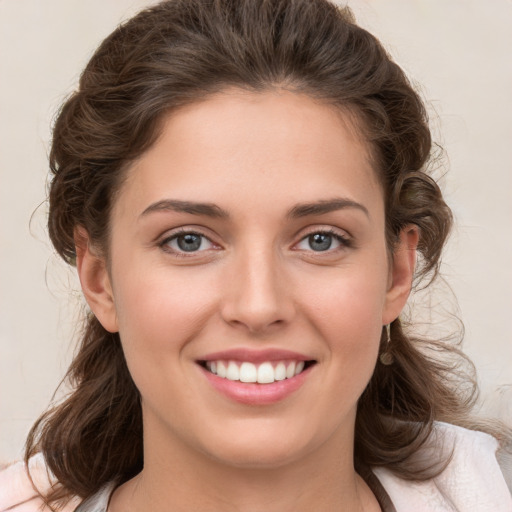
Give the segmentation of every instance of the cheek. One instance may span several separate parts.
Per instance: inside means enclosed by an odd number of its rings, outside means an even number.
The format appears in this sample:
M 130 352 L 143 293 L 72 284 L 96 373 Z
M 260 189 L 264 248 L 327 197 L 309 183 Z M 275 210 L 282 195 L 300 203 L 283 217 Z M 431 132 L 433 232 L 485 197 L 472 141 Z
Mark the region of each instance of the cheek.
M 371 376 L 377 356 L 382 330 L 381 322 L 387 287 L 387 271 L 380 266 L 375 266 L 375 272 L 371 271 L 372 266 L 367 266 L 364 271 L 354 267 L 340 270 L 336 275 L 328 276 L 323 283 L 316 282 L 315 286 L 311 283 L 311 292 L 304 307 L 308 309 L 308 315 L 311 323 L 328 345 L 330 357 L 336 362 L 336 368 L 348 386 L 364 387 Z
M 163 415 L 172 422 L 180 420 L 174 416 L 177 405 L 193 401 L 193 397 L 188 390 L 192 388 L 192 382 L 187 382 L 190 374 L 182 370 L 191 364 L 189 342 L 198 336 L 211 314 L 212 299 L 209 287 L 198 287 L 199 280 L 182 279 L 175 274 L 167 277 L 165 271 L 161 271 L 133 273 L 131 279 L 119 279 L 120 286 L 115 290 L 120 337 L 129 371 L 142 397 L 146 407 Z M 166 399 L 161 403 L 162 396 Z
M 127 361 L 134 378 L 150 366 L 152 375 L 156 375 L 155 370 L 160 367 L 167 369 L 180 363 L 180 358 L 186 353 L 188 342 L 200 333 L 211 314 L 214 299 L 211 286 L 206 285 L 202 276 L 196 274 L 194 278 L 187 277 L 185 272 L 177 273 L 165 268 L 159 268 L 149 265 L 150 271 L 131 272 L 132 277 L 128 279 L 120 275 L 118 280 L 119 286 L 115 288 L 116 309 L 118 317 L 119 331 Z
M 387 270 L 380 265 L 374 267 L 373 272 L 371 266 L 348 266 L 342 269 L 336 269 L 324 275 L 321 280 L 316 276 L 312 276 L 309 286 L 304 287 L 311 291 L 302 300 L 308 303 L 311 310 L 319 320 L 319 323 L 327 328 L 342 328 L 352 332 L 363 331 L 368 324 L 376 324 L 380 326 L 382 311 L 385 303 L 387 284 Z

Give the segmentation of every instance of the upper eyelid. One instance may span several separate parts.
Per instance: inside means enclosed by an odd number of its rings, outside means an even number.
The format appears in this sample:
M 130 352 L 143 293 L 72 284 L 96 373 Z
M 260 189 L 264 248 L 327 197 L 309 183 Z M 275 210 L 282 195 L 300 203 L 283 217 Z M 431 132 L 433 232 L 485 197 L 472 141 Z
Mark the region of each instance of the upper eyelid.
M 299 241 L 312 234 L 319 233 L 325 233 L 335 235 L 348 240 L 354 239 L 351 233 L 345 229 L 333 226 L 321 225 L 316 225 L 312 226 L 309 226 L 298 231 L 294 238 L 299 237 Z
M 180 227 L 167 230 L 156 238 L 157 243 L 163 243 L 178 236 L 188 234 L 194 234 L 199 235 L 204 237 L 213 243 L 218 243 L 212 240 L 212 236 L 205 232 L 206 230 L 201 227 L 192 226 L 188 227 Z
M 326 235 L 330 236 L 335 239 L 341 240 L 344 243 L 348 243 L 352 240 L 347 236 L 343 235 L 333 231 L 313 231 L 301 237 L 297 243 L 298 243 L 302 242 L 310 237 L 310 236 L 318 234 Z
M 161 241 L 163 243 L 167 242 L 167 241 L 175 239 L 181 236 L 188 235 L 195 235 L 200 236 L 208 240 L 212 243 L 215 244 L 215 242 L 211 240 L 211 238 L 203 233 L 202 233 L 198 231 L 190 231 L 186 230 L 188 231 L 177 232 L 170 234 L 166 236 L 164 235 Z

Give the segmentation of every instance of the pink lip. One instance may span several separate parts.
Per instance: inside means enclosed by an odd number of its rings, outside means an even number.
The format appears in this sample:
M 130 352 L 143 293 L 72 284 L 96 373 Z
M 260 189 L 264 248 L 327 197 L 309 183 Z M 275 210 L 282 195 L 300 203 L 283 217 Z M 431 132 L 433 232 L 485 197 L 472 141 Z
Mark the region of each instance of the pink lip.
M 313 365 L 292 378 L 267 384 L 249 383 L 244 383 L 219 377 L 202 367 L 200 367 L 210 384 L 220 393 L 234 401 L 249 405 L 269 405 L 283 400 L 300 388 L 308 377 L 312 368 L 317 365 Z
M 244 361 L 251 362 L 256 364 L 268 361 L 284 361 L 288 360 L 303 361 L 312 360 L 313 358 L 291 351 L 279 349 L 274 349 L 256 350 L 240 348 L 241 349 L 232 349 L 209 354 L 198 360 L 205 361 L 216 361 L 220 360 L 229 361 Z

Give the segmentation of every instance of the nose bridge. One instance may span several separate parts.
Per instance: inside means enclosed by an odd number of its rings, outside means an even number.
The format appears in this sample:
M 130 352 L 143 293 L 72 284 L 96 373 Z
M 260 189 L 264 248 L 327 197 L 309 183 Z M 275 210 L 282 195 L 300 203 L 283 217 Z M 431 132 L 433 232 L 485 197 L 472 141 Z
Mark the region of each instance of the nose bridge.
M 251 332 L 263 332 L 269 328 L 289 321 L 293 312 L 292 302 L 286 282 L 286 273 L 284 267 L 283 260 L 273 246 L 268 243 L 250 244 L 234 252 L 233 273 L 230 277 L 230 291 L 225 298 L 224 311 L 224 319 L 232 324 L 243 325 Z

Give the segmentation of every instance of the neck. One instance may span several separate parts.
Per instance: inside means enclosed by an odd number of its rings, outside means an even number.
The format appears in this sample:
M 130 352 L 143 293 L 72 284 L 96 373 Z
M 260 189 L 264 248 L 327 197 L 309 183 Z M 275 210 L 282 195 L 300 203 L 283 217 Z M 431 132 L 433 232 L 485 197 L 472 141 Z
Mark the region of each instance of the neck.
M 355 471 L 353 464 L 353 435 L 341 435 L 337 432 L 330 441 L 298 459 L 281 465 L 243 466 L 230 465 L 206 456 L 179 443 L 145 443 L 145 466 L 140 474 L 116 490 L 109 505 L 109 512 L 139 512 L 150 510 L 157 512 L 183 512 L 192 510 L 200 512 L 236 511 L 253 512 L 276 510 L 283 512 L 304 512 L 313 510 L 354 512 L 380 510 L 371 491 Z M 159 437 L 153 432 L 145 437 L 155 441 Z

